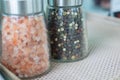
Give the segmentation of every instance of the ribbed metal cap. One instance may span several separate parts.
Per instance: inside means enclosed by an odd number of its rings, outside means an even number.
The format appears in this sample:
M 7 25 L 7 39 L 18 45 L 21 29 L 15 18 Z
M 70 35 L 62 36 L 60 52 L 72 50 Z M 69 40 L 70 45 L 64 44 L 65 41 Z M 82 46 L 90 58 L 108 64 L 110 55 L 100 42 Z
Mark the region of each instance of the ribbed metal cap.
M 82 0 L 48 0 L 49 7 L 50 6 L 56 6 L 60 7 L 65 6 L 78 6 L 82 4 Z
M 2 9 L 3 13 L 8 14 L 22 15 L 33 14 L 41 12 L 43 8 L 42 6 L 43 4 L 43 0 L 2 0 Z

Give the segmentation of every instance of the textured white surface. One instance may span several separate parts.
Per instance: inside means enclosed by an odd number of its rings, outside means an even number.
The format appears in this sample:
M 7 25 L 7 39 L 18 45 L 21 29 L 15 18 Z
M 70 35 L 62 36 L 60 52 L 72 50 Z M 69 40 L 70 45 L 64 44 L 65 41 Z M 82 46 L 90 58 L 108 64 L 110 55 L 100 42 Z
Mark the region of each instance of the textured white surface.
M 110 22 L 106 20 L 95 19 L 91 20 L 91 19 L 87 21 L 89 36 L 89 51 L 90 55 L 85 59 L 81 61 L 72 63 L 52 63 L 53 68 L 52 69 L 49 73 L 45 75 L 40 78 L 33 79 L 35 80 L 120 80 L 120 24 L 112 22 Z

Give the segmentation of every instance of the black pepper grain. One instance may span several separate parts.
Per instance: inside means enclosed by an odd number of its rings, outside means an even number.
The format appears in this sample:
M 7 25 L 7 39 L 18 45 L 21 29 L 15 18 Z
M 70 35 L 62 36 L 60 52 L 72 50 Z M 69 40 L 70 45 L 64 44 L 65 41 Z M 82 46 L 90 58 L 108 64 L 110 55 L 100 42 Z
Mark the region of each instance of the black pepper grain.
M 48 11 L 49 15 L 48 13 L 48 29 L 51 41 L 51 47 L 52 59 L 60 61 L 74 61 L 79 60 L 86 56 L 87 54 L 87 36 L 86 38 L 87 34 L 85 30 L 87 29 L 83 29 L 86 27 L 83 27 L 82 15 L 81 8 L 79 7 L 71 7 L 73 8 L 69 7 L 71 8 L 49 8 Z

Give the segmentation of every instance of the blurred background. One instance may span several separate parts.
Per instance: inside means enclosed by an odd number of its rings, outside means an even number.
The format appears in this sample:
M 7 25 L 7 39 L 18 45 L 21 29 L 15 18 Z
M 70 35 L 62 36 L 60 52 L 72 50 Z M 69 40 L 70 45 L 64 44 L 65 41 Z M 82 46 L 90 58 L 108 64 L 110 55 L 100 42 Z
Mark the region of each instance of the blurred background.
M 110 16 L 111 17 L 120 18 L 120 0 L 84 0 L 84 2 L 83 6 L 86 11 L 91 13 L 95 13 L 101 15 Z
M 111 1 L 109 0 L 83 0 L 83 9 L 88 12 L 93 13 L 97 13 L 97 14 L 109 16 L 110 14 Z

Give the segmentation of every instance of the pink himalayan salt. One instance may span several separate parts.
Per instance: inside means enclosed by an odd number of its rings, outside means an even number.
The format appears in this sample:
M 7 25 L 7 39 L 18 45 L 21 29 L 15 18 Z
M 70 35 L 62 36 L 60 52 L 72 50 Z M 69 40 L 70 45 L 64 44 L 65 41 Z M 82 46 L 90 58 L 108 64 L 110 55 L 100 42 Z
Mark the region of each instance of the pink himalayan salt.
M 10 17 L 6 16 L 3 18 L 2 31 L 2 58 L 1 60 L 4 65 L 10 70 L 14 73 L 21 78 L 30 77 L 32 77 L 43 73 L 48 70 L 49 66 L 50 66 L 49 59 L 49 53 L 47 37 L 47 31 L 45 25 L 43 21 L 44 20 L 42 16 L 38 16 L 22 17 Z

